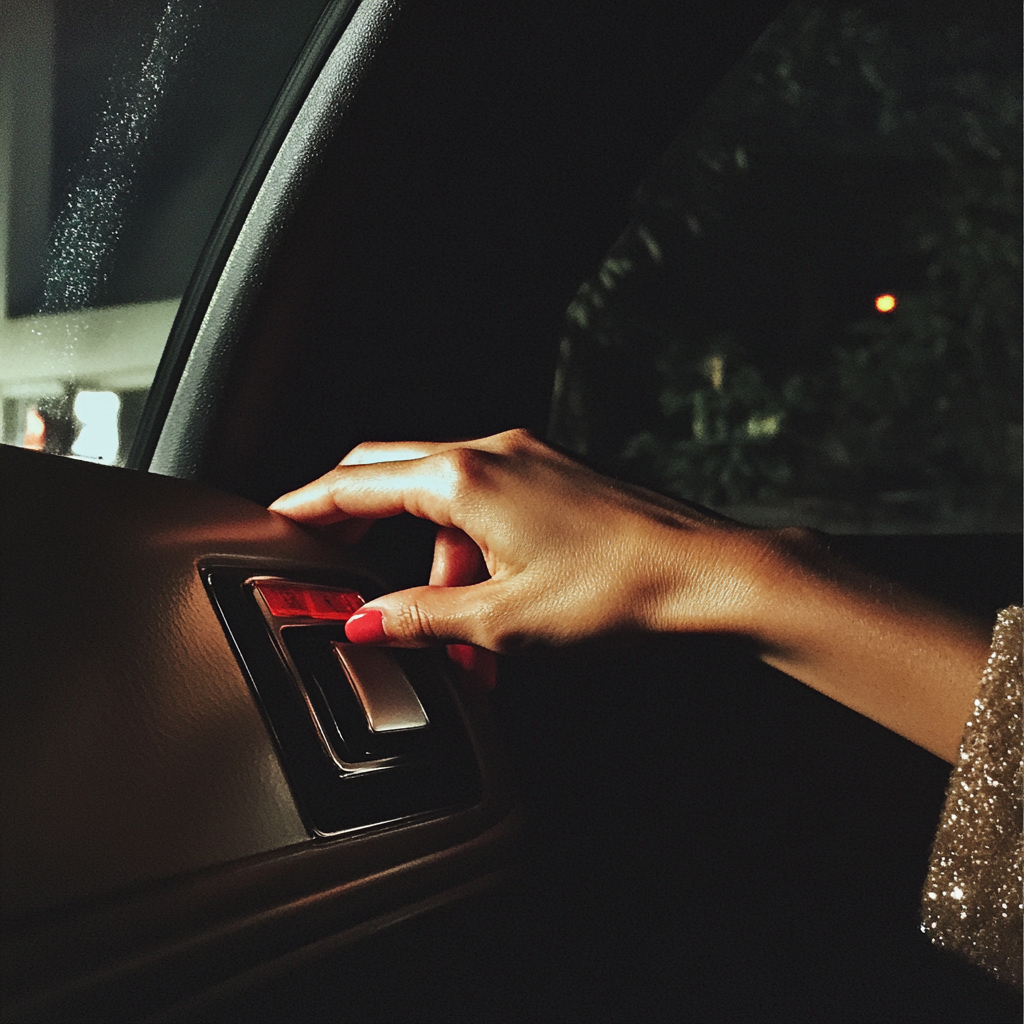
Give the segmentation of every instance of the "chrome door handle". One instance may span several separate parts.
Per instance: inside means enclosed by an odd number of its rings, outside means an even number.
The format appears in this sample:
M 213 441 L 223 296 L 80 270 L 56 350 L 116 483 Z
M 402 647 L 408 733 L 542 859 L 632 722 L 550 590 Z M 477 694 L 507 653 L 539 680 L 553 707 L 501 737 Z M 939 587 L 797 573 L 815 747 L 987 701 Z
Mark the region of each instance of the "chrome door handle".
M 395 733 L 425 728 L 429 722 L 419 698 L 392 654 L 385 649 L 333 641 L 332 647 L 364 711 L 370 731 L 374 733 Z

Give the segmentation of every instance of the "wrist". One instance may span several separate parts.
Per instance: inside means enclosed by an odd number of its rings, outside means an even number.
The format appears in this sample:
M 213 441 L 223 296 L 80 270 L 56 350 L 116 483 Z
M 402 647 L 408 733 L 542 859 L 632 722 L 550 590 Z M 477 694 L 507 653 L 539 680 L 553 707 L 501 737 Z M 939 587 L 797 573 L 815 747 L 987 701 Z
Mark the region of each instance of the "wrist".
M 771 642 L 781 626 L 778 605 L 787 601 L 785 591 L 794 587 L 800 576 L 799 561 L 789 548 L 798 543 L 813 543 L 809 531 L 806 540 L 788 535 L 790 531 L 766 530 L 720 522 L 694 524 L 690 521 L 662 538 L 662 552 L 657 561 L 657 570 L 650 575 L 655 584 L 647 627 L 656 632 L 685 633 L 694 632 L 733 635 L 761 645 Z

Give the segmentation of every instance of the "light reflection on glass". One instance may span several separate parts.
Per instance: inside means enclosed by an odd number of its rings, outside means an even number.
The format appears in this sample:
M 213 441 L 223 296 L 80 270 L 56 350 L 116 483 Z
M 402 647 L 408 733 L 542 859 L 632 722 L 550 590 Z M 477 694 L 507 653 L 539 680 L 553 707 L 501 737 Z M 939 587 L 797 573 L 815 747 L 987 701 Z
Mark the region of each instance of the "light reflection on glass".
M 116 461 L 119 445 L 118 416 L 120 400 L 116 393 L 108 391 L 99 392 L 83 391 L 76 396 L 74 404 L 74 414 L 81 423 L 82 427 L 71 449 L 71 454 L 77 458 L 111 464 Z
M 41 451 L 45 450 L 46 438 L 46 423 L 37 406 L 30 406 L 26 412 L 23 439 L 21 443 L 23 447 L 30 450 Z

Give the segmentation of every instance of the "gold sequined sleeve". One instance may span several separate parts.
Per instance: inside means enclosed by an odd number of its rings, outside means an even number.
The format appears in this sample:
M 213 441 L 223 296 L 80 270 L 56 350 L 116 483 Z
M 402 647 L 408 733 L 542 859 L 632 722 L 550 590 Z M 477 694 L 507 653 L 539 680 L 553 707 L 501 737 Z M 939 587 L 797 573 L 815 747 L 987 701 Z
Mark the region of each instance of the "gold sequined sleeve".
M 1021 987 L 1022 979 L 1022 781 L 1022 608 L 1013 606 L 1000 613 L 993 635 L 992 648 L 971 717 L 966 724 L 957 764 L 952 773 L 938 833 L 935 840 L 922 897 L 923 930 L 938 945 L 958 950 L 1000 979 Z

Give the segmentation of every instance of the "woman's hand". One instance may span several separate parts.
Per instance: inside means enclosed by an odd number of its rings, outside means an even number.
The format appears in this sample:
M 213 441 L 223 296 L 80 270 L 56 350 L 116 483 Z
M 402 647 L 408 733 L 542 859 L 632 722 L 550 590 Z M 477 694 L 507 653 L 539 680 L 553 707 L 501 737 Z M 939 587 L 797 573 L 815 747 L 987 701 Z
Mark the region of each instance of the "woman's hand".
M 763 660 L 953 762 L 988 651 L 988 628 L 843 563 L 809 530 L 755 530 L 643 490 L 606 479 L 544 445 L 523 430 L 457 443 L 362 444 L 325 476 L 278 499 L 270 508 L 303 523 L 322 525 L 348 520 L 349 540 L 364 532 L 368 521 L 408 512 L 439 525 L 429 585 L 375 598 L 349 620 L 346 632 L 352 641 L 415 647 L 439 642 L 505 652 L 535 644 L 562 645 L 599 635 L 625 631 L 729 633 L 749 639 Z M 467 648 L 456 649 L 456 659 L 467 663 Z
M 752 596 L 757 564 L 770 547 L 760 533 L 639 489 L 614 482 L 553 451 L 523 430 L 511 432 L 461 443 L 363 444 L 350 452 L 334 471 L 278 499 L 270 508 L 307 524 L 324 525 L 345 520 L 370 520 L 408 512 L 439 525 L 430 585 L 390 594 L 368 603 L 350 623 L 350 639 L 406 646 L 466 642 L 501 653 L 534 644 L 562 645 L 601 634 L 625 631 L 739 631 Z

